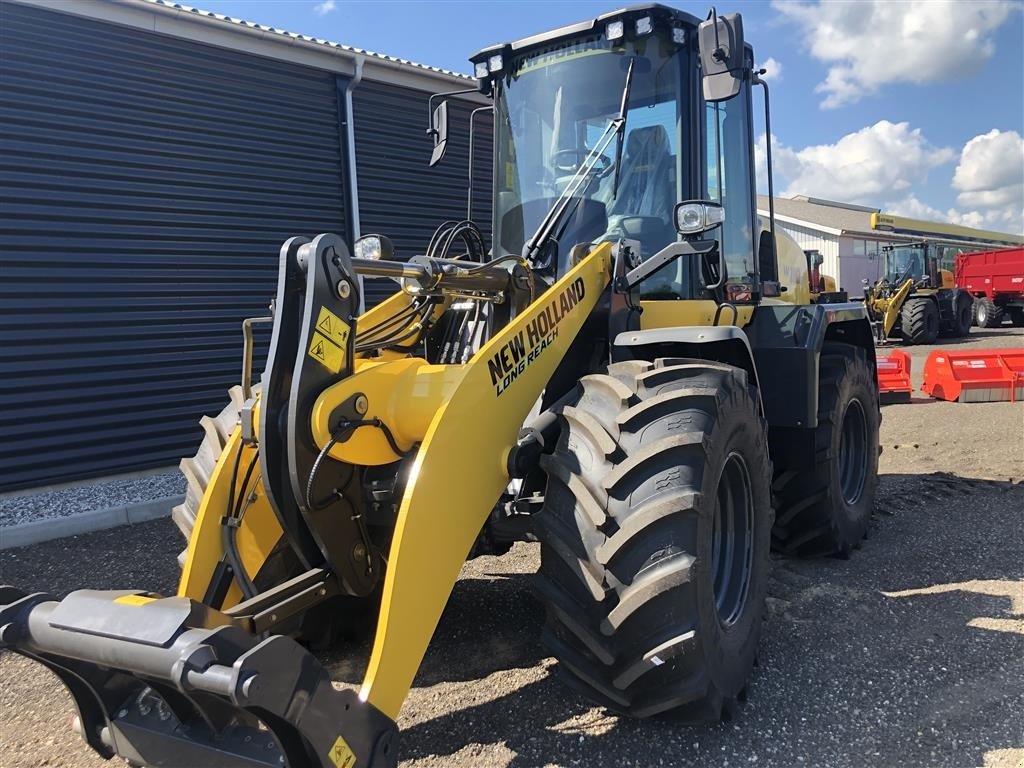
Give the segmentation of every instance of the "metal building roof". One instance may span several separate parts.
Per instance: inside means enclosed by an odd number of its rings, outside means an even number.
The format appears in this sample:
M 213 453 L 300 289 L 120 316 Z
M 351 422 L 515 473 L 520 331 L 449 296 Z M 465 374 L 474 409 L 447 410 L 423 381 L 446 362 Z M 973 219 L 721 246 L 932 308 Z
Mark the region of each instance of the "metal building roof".
M 459 78 L 474 82 L 473 78 L 465 74 L 412 61 L 320 38 L 304 35 L 238 18 L 231 17 L 178 3 L 168 2 L 168 0 L 136 0 L 144 3 L 176 10 L 213 21 L 231 24 L 279 36 L 284 40 L 300 40 L 344 51 L 427 71 Z
M 792 198 L 784 198 L 776 197 L 774 203 L 776 215 L 798 220 L 830 230 L 839 230 L 844 233 L 851 232 L 875 235 L 881 234 L 871 229 L 871 215 L 879 210 L 859 206 L 855 207 L 802 196 Z M 768 196 L 758 195 L 757 200 L 758 210 L 768 212 Z
M 361 72 L 363 77 L 427 91 L 447 90 L 451 86 L 463 90 L 477 82 L 467 75 L 360 48 L 223 15 L 166 0 L 6 0 L 2 0 L 94 20 L 147 31 L 325 70 L 348 76 Z

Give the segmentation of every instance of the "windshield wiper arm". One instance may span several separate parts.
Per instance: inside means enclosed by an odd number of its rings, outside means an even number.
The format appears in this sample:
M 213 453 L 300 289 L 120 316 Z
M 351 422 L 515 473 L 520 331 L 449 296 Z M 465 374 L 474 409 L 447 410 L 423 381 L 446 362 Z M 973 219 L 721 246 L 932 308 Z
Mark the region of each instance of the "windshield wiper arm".
M 615 184 L 617 188 L 629 95 L 631 87 L 635 57 L 630 60 L 623 89 L 619 115 L 609 121 L 604 131 L 581 165 L 574 174 L 557 200 L 545 216 L 537 230 L 524 247 L 522 256 L 530 262 L 543 248 L 556 232 L 559 222 L 568 210 L 574 196 L 589 186 L 591 173 L 613 138 L 617 138 L 615 173 Z
M 630 60 L 627 72 L 625 85 L 623 90 L 620 111 L 618 117 L 619 124 L 616 131 L 617 139 L 612 195 L 612 199 L 616 199 L 619 182 L 625 130 L 628 111 L 628 102 L 631 88 L 635 57 Z

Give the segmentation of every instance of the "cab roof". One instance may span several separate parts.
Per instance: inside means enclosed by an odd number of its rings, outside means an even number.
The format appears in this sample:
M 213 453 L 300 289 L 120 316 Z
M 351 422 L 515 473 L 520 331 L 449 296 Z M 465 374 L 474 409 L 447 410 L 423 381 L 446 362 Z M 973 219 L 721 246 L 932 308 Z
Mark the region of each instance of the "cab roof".
M 696 27 L 702 20 L 692 15 L 671 7 L 656 3 L 647 3 L 623 8 L 586 20 L 527 37 L 513 42 L 495 44 L 481 49 L 469 57 L 470 62 L 474 64 L 485 61 L 491 56 L 502 53 L 510 57 L 520 55 L 534 49 L 557 41 L 569 39 L 604 29 L 609 23 L 620 20 L 624 22 L 627 29 L 631 28 L 629 23 L 645 16 L 650 16 L 655 29 L 662 26 Z

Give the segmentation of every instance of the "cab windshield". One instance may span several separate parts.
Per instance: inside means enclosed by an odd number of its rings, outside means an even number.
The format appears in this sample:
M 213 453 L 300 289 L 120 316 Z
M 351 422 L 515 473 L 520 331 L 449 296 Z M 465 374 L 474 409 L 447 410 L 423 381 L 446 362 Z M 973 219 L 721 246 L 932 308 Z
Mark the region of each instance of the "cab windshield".
M 600 157 L 556 235 L 558 263 L 536 265 L 562 272 L 572 245 L 621 238 L 638 239 L 644 259 L 676 239 L 672 210 L 681 197 L 681 181 L 677 176 L 682 120 L 680 47 L 654 34 L 634 41 L 610 44 L 603 35 L 563 42 L 513 61 L 509 72 L 496 89 L 495 253 L 519 255 L 549 210 L 587 158 L 611 120 L 618 116 L 630 59 L 634 62 L 617 193 L 614 189 L 616 156 L 614 140 Z
M 908 279 L 912 279 L 916 282 L 922 279 L 924 275 L 924 249 L 918 245 L 908 247 L 895 247 L 887 252 L 887 261 L 886 278 L 891 282 L 902 282 Z

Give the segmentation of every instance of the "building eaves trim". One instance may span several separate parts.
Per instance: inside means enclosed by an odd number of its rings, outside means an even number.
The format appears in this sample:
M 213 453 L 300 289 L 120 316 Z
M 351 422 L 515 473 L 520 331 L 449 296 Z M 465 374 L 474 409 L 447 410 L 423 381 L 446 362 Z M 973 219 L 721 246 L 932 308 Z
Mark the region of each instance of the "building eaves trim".
M 844 230 L 830 227 L 800 219 L 776 213 L 775 216 L 776 221 L 790 224 L 837 236 L 844 234 Z M 769 216 L 769 210 L 758 208 L 758 214 L 766 218 Z
M 348 75 L 353 73 L 357 57 L 365 59 L 365 79 L 385 80 L 426 90 L 440 86 L 471 87 L 476 81 L 466 75 L 343 44 L 299 34 L 163 0 L 80 0 L 70 3 L 65 0 L 13 0 L 19 3 L 49 10 L 163 34 Z

